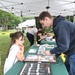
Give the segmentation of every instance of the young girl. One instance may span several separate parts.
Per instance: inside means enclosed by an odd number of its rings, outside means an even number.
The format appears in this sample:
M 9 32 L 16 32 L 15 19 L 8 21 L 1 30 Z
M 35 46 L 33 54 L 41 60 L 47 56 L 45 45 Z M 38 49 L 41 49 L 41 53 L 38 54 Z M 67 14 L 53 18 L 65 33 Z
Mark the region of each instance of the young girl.
M 37 44 L 40 44 L 42 39 L 41 40 L 42 32 L 39 31 L 37 34 Z
M 10 34 L 11 41 L 10 48 L 9 47 L 8 53 L 4 66 L 4 74 L 15 64 L 18 60 L 21 61 L 25 60 L 24 59 L 24 54 L 23 56 L 24 50 L 24 46 L 23 45 L 24 41 L 24 37 L 23 33 L 19 32 L 15 32 L 15 33 Z

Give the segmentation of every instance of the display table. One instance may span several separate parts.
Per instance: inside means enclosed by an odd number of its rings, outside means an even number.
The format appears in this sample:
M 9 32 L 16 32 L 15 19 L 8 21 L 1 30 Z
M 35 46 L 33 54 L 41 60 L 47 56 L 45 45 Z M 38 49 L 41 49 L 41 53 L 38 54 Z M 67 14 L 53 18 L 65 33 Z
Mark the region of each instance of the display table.
M 69 75 L 65 67 L 65 66 L 60 57 L 57 58 L 57 63 L 55 63 L 51 64 L 51 67 L 52 75 Z M 5 75 L 19 75 L 24 65 L 24 62 L 22 62 L 18 61 Z M 27 52 L 31 49 L 36 49 L 37 50 L 35 54 L 37 54 L 38 48 L 40 48 L 35 45 L 31 46 L 25 53 L 25 57 L 26 56 L 30 53 Z M 32 53 L 31 52 L 31 54 L 32 54 Z M 11 62 L 10 61 L 10 63 L 11 63 Z

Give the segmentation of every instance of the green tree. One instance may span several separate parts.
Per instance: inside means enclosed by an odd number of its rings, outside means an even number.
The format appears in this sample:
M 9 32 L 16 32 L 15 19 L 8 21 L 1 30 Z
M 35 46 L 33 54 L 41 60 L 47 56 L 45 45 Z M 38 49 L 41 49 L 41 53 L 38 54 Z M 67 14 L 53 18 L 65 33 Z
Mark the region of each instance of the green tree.
M 18 17 L 15 15 L 11 13 L 9 13 L 5 11 L 0 10 L 0 25 L 4 31 L 11 28 L 15 27 L 21 22 L 20 17 Z

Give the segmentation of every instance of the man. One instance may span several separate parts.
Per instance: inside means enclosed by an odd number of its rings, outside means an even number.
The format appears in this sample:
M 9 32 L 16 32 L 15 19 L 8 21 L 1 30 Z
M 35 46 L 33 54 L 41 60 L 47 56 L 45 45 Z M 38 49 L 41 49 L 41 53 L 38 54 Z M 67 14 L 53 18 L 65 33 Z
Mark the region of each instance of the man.
M 69 73 L 69 75 L 75 75 L 75 26 L 72 22 L 68 21 L 63 17 L 61 16 L 57 16 L 54 20 L 52 17 L 48 12 L 44 11 L 39 15 L 39 21 L 42 25 L 42 26 L 47 28 L 51 26 L 53 27 L 54 35 L 55 33 L 57 47 L 54 48 L 54 49 L 47 51 L 45 51 L 45 54 L 48 55 L 53 54 L 60 55 L 62 53 L 66 54 L 66 60 L 65 64 Z
M 34 43 L 34 35 L 35 37 L 38 31 L 36 27 L 35 29 L 32 25 L 27 31 L 27 33 L 26 34 L 29 41 L 30 43 L 30 45 L 31 47 Z

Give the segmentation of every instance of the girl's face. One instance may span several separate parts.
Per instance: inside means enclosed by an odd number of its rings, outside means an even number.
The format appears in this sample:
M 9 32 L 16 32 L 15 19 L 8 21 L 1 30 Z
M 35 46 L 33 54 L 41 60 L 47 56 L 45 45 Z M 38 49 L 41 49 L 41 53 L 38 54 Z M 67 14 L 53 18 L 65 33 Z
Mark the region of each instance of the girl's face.
M 16 40 L 16 43 L 19 45 L 23 45 L 24 41 L 24 37 L 23 39 L 22 36 L 20 38 Z

